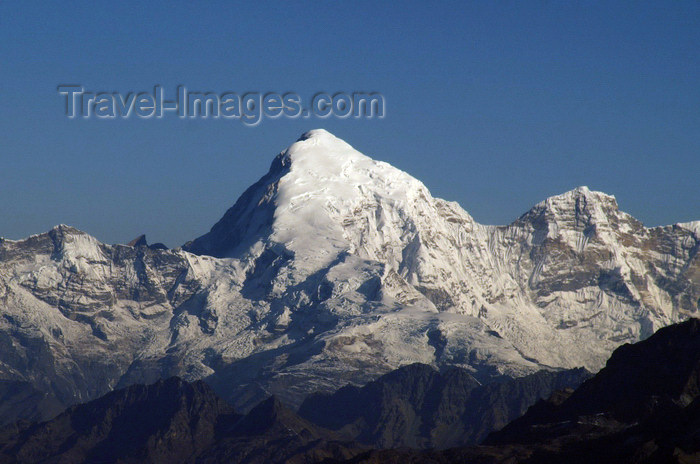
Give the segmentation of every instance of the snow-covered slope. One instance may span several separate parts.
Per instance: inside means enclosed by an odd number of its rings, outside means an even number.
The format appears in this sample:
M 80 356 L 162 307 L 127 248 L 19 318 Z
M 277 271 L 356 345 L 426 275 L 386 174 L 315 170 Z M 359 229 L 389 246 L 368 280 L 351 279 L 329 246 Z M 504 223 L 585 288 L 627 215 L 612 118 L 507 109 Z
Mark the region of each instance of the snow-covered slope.
M 582 187 L 542 202 L 507 227 L 478 225 L 459 205 L 432 197 L 422 182 L 387 164 L 372 160 L 324 130 L 308 132 L 273 160 L 270 171 L 248 189 L 209 233 L 176 250 L 101 244 L 90 236 L 65 226 L 25 240 L 0 242 L 0 376 L 28 381 L 68 402 L 94 397 L 111 388 L 171 375 L 205 379 L 242 407 L 270 391 L 295 404 L 310 390 L 331 390 L 349 381 L 364 382 L 401 365 L 415 362 L 466 367 L 482 378 L 498 374 L 521 375 L 546 367 L 586 367 L 596 371 L 616 346 L 643 338 L 659 327 L 697 313 L 700 294 L 700 222 L 648 229 L 618 208 L 614 197 Z

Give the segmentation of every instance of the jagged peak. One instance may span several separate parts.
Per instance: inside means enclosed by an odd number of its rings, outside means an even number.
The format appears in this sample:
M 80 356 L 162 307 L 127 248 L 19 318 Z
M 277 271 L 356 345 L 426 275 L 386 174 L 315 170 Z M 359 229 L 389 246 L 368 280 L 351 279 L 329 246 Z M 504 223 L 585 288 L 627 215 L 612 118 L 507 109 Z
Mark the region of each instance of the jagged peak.
M 139 235 L 139 236 L 127 243 L 127 246 L 134 247 L 147 247 L 148 245 L 147 239 L 145 234 L 144 234 Z

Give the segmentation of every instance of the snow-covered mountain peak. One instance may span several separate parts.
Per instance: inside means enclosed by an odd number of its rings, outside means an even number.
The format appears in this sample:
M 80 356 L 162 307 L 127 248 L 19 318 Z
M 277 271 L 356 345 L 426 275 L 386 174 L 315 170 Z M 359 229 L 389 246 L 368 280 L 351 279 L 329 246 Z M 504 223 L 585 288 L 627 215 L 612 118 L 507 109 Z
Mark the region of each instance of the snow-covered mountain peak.
M 47 232 L 40 234 L 34 235 L 28 238 L 37 237 L 43 235 L 48 235 L 55 238 L 55 240 L 62 240 L 69 239 L 74 236 L 88 235 L 87 233 L 72 226 L 64 224 L 58 224 L 53 227 Z
M 435 227 L 440 218 L 438 203 L 422 183 L 408 174 L 384 162 L 377 161 L 359 152 L 342 140 L 323 130 L 314 130 L 305 134 L 282 154 L 282 164 L 288 167 L 275 185 L 275 194 L 269 198 L 273 211 L 270 241 L 281 244 L 315 270 L 337 259 L 339 253 L 351 253 L 363 258 L 389 263 L 396 270 L 405 257 L 404 248 L 419 235 L 421 230 Z
M 581 186 L 564 193 L 550 197 L 536 205 L 520 218 L 540 225 L 552 224 L 577 230 L 581 230 L 594 225 L 606 225 L 621 221 L 639 223 L 634 218 L 619 210 L 616 198 L 612 195 L 597 191 L 593 191 L 585 186 Z
M 327 196 L 345 197 L 348 192 L 344 189 L 338 192 L 332 191 L 329 187 L 342 183 L 351 188 L 364 187 L 382 196 L 390 196 L 400 190 L 426 189 L 420 181 L 384 162 L 376 161 L 354 149 L 351 145 L 323 129 L 316 129 L 305 133 L 293 144 L 281 154 L 281 164 L 288 168 L 280 187 L 288 187 L 291 179 L 296 183 L 308 188 L 306 190 L 324 189 Z M 283 198 L 278 198 L 277 206 L 283 206 Z M 313 186 L 305 184 L 313 181 Z
M 374 160 L 325 130 L 317 129 L 306 133 L 276 158 L 267 174 L 245 192 L 208 234 L 185 245 L 185 249 L 198 253 L 220 256 L 231 256 L 245 252 L 241 247 L 248 249 L 261 238 L 284 245 L 286 249 L 294 253 L 324 255 L 331 260 L 339 251 L 351 251 L 382 246 L 386 240 L 378 236 L 391 235 L 397 237 L 406 232 L 416 231 L 410 223 L 413 217 L 437 208 L 437 204 L 423 184 L 412 176 L 384 162 Z M 369 255 L 374 257 L 374 250 L 367 249 Z M 375 234 L 371 240 L 366 234 Z M 319 253 L 319 247 L 326 250 Z
M 317 147 L 322 148 L 322 150 L 315 150 L 316 154 L 330 153 L 335 152 L 352 151 L 353 147 L 348 143 L 329 132 L 323 129 L 315 129 L 302 134 L 285 152 L 290 155 L 299 152 L 308 152 L 308 148 Z
M 615 211 L 619 209 L 615 197 L 600 191 L 593 191 L 585 186 L 581 186 L 564 193 L 550 197 L 536 205 L 535 208 L 546 209 L 554 213 L 559 211 L 575 209 L 582 210 L 588 208 L 607 208 Z
M 275 278 L 270 288 L 289 288 L 292 283 L 304 281 L 314 276 L 327 275 L 330 280 L 345 279 L 349 275 L 383 279 L 391 274 L 393 289 L 402 293 L 405 301 L 421 298 L 415 289 L 405 293 L 409 282 L 423 282 L 428 300 L 442 309 L 473 313 L 474 302 L 468 297 L 448 298 L 442 286 L 448 276 L 456 282 L 468 279 L 469 270 L 461 264 L 460 249 L 474 239 L 467 236 L 476 226 L 472 218 L 457 204 L 434 198 L 420 181 L 387 163 L 373 160 L 326 131 L 316 130 L 305 134 L 275 159 L 269 172 L 245 192 L 209 233 L 185 245 L 184 249 L 192 253 L 237 258 L 250 275 L 252 269 L 274 268 Z M 265 281 L 269 282 L 272 276 L 265 274 Z
M 302 134 L 297 140 L 297 142 L 310 141 L 316 144 L 324 144 L 328 146 L 335 145 L 347 148 L 352 148 L 350 144 L 324 129 L 319 128 L 310 130 Z
M 281 165 L 290 170 L 305 172 L 313 177 L 322 177 L 330 175 L 339 175 L 346 164 L 351 160 L 356 162 L 361 160 L 370 161 L 369 157 L 363 155 L 346 142 L 323 129 L 315 129 L 305 133 L 294 143 L 280 154 Z
M 86 233 L 82 231 L 72 226 L 71 226 L 64 224 L 59 224 L 55 226 L 51 229 L 51 230 L 64 233 L 75 234 L 83 234 Z
M 73 227 L 61 224 L 51 229 L 47 234 L 53 245 L 52 259 L 57 260 L 63 260 L 71 266 L 76 266 L 80 269 L 91 272 L 93 270 L 91 264 L 106 261 L 102 248 L 102 244 L 94 237 L 87 233 Z

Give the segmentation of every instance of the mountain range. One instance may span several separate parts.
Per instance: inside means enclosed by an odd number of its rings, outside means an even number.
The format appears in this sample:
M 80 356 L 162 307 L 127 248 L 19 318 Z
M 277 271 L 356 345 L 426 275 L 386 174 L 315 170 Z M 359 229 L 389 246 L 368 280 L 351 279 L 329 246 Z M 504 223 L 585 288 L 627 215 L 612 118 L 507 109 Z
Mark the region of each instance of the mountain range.
M 18 422 L 0 429 L 0 462 L 15 463 L 119 462 L 184 464 L 189 463 L 471 463 L 507 464 L 534 463 L 697 463 L 700 458 L 700 319 L 693 319 L 664 328 L 643 342 L 618 348 L 601 371 L 574 390 L 566 384 L 579 384 L 585 372 L 547 373 L 485 386 L 478 385 L 468 374 L 454 367 L 441 375 L 428 366 L 415 364 L 397 369 L 360 388 L 348 386 L 327 397 L 310 396 L 297 414 L 271 396 L 244 414 L 238 414 L 204 382 L 187 383 L 175 377 L 148 385 L 134 385 L 111 392 L 96 400 L 70 408 L 50 421 L 39 423 Z M 434 450 L 400 448 L 378 450 L 346 440 L 350 431 L 364 441 L 378 440 L 386 446 L 396 446 L 421 436 L 469 441 L 474 418 L 481 413 L 484 424 L 491 417 L 510 413 L 535 397 L 544 385 L 566 387 L 528 409 L 524 415 L 488 436 L 483 445 Z M 341 429 L 334 432 L 299 416 L 315 415 L 315 420 Z M 444 422 L 436 427 L 436 417 Z M 427 440 L 419 446 L 431 447 Z
M 359 389 L 347 386 L 325 399 L 311 394 L 297 414 L 273 396 L 263 400 L 246 414 L 239 414 L 203 381 L 188 383 L 176 377 L 158 381 L 150 385 L 132 385 L 109 393 L 97 399 L 67 408 L 64 412 L 45 422 L 19 421 L 0 429 L 0 462 L 15 463 L 75 462 L 192 463 L 318 462 L 327 459 L 349 459 L 377 447 L 410 446 L 421 449 L 434 443 L 444 446 L 470 444 L 522 414 L 526 409 L 559 387 L 576 387 L 591 374 L 581 369 L 556 373 L 542 372 L 523 378 L 481 386 L 464 369 L 452 368 L 442 375 L 427 365 L 413 364 L 391 372 Z M 364 418 L 372 408 L 377 411 L 368 422 L 357 421 L 350 411 L 354 406 Z
M 47 419 L 67 407 L 134 384 L 148 384 L 177 375 L 187 381 L 204 380 L 224 399 L 244 413 L 272 394 L 291 407 L 298 407 L 311 392 L 331 393 L 348 384 L 364 385 L 404 365 L 422 363 L 441 370 L 458 366 L 483 385 L 504 377 L 522 377 L 542 370 L 553 372 L 580 367 L 596 372 L 618 345 L 643 340 L 658 329 L 697 314 L 700 301 L 700 221 L 650 228 L 619 209 L 614 197 L 582 187 L 542 201 L 508 226 L 482 226 L 457 204 L 433 197 L 420 181 L 386 163 L 373 160 L 323 129 L 308 132 L 273 159 L 269 172 L 249 188 L 206 234 L 175 249 L 149 245 L 142 236 L 127 245 L 109 245 L 65 224 L 22 240 L 0 239 L 0 396 L 14 399 L 0 409 L 0 422 Z

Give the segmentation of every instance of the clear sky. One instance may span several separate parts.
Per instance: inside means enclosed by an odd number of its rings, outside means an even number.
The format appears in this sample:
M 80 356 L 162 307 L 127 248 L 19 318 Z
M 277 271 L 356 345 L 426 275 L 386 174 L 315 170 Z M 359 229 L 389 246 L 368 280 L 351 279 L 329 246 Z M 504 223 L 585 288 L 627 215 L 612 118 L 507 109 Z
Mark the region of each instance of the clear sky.
M 546 197 L 582 185 L 616 195 L 621 208 L 651 226 L 700 219 L 700 2 L 289 2 L 50 2 L 4 1 L 0 3 L 0 235 L 14 239 L 46 231 L 59 222 L 73 225 L 109 243 L 123 243 L 140 234 L 174 247 L 207 231 L 244 190 L 266 172 L 273 157 L 308 129 L 324 127 L 369 156 L 389 162 L 422 180 L 436 196 L 457 201 L 481 223 L 506 224 Z M 191 89 L 214 91 L 294 91 L 305 97 L 320 91 L 379 91 L 386 97 L 387 113 L 383 120 L 329 119 L 269 119 L 252 128 L 235 120 L 127 119 L 67 119 L 58 84 L 77 83 L 93 91 L 145 91 L 160 83 L 170 92 L 180 83 Z

